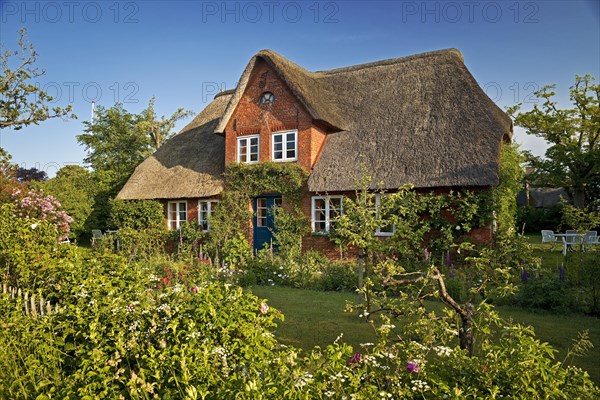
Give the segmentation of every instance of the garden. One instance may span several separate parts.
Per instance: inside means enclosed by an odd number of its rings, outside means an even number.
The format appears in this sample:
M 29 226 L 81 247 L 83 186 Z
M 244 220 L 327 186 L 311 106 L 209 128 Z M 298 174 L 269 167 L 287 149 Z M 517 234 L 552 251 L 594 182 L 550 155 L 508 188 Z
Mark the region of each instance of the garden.
M 3 286 L 21 288 L 21 294 L 4 293 L 0 300 L 3 318 L 0 327 L 0 393 L 9 399 L 98 398 L 224 399 L 229 398 L 363 398 L 598 398 L 597 344 L 599 337 L 594 267 L 598 265 L 598 251 L 570 255 L 563 261 L 564 275 L 556 269 L 559 251 L 530 245 L 533 240 L 509 230 L 498 230 L 491 245 L 479 245 L 468 240 L 468 231 L 487 222 L 479 217 L 500 195 L 459 192 L 446 195 L 418 194 L 408 186 L 384 197 L 379 209 L 374 209 L 374 193 L 358 188 L 355 197 L 344 201 L 344 214 L 337 219 L 334 238 L 343 250 L 339 260 L 330 260 L 318 253 L 302 250 L 302 233 L 293 210 L 274 209 L 278 216 L 277 248 L 267 248 L 253 255 L 245 236 L 236 233 L 224 215 L 216 212 L 210 235 L 190 223 L 175 231 L 165 231 L 160 203 L 113 201 L 109 218 L 121 227 L 118 236 L 106 235 L 93 247 L 59 243 L 70 221 L 56 201 L 36 191 L 13 192 L 0 211 L 0 256 Z M 395 234 L 383 241 L 372 236 L 374 226 L 395 225 Z M 226 199 L 219 204 L 228 215 L 236 215 L 229 206 Z M 28 308 L 24 293 L 36 298 Z M 360 249 L 360 257 L 351 257 L 352 250 Z M 36 309 L 39 298 L 45 306 Z

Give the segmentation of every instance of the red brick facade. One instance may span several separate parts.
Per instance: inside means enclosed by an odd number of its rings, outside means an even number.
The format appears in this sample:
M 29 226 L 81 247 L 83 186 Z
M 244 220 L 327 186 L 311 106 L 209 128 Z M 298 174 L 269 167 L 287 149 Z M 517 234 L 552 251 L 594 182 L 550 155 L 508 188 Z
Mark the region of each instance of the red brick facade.
M 314 125 L 311 117 L 306 109 L 297 99 L 285 83 L 279 77 L 276 72 L 263 61 L 259 61 L 248 82 L 246 89 L 225 129 L 225 145 L 226 149 L 225 160 L 226 165 L 237 161 L 237 138 L 250 135 L 259 135 L 260 139 L 260 162 L 272 160 L 272 133 L 281 131 L 298 130 L 298 146 L 297 163 L 309 172 L 316 161 L 326 139 L 326 132 Z M 266 105 L 259 105 L 259 99 L 264 92 L 272 92 L 275 97 L 274 103 Z

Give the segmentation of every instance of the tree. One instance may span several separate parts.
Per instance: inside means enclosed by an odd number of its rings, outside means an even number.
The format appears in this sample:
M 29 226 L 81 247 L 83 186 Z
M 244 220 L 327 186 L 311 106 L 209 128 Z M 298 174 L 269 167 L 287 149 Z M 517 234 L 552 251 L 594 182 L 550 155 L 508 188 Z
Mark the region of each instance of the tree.
M 0 53 L 0 64 L 2 71 L 0 78 L 0 129 L 7 128 L 18 130 L 31 124 L 37 124 L 50 118 L 63 117 L 77 118 L 71 111 L 70 105 L 65 108 L 57 107 L 50 108 L 47 104 L 53 101 L 53 97 L 33 84 L 32 80 L 44 75 L 45 71 L 35 66 L 38 55 L 32 44 L 28 42 L 26 29 L 22 28 L 19 32 L 19 49 L 13 52 L 9 50 Z M 16 63 L 13 67 L 12 57 L 16 57 Z
M 170 138 L 175 135 L 174 127 L 177 121 L 194 115 L 194 112 L 180 108 L 167 119 L 163 115 L 160 120 L 156 120 L 156 114 L 154 109 L 155 97 L 153 96 L 150 100 L 147 108 L 141 114 L 141 120 L 138 124 L 137 128 L 144 132 L 149 136 L 153 149 L 156 150 Z
M 71 226 L 71 230 L 75 236 L 80 237 L 87 231 L 86 222 L 92 212 L 94 205 L 94 199 L 98 191 L 98 186 L 94 180 L 91 172 L 78 165 L 68 165 L 61 168 L 54 177 L 45 182 L 38 184 L 45 192 L 50 194 L 57 198 L 62 205 L 62 207 L 73 219 Z
M 179 109 L 167 119 L 163 116 L 159 122 L 156 118 L 154 107 L 155 99 L 151 98 L 148 107 L 139 114 L 131 113 L 124 109 L 123 104 L 116 104 L 112 107 L 107 109 L 100 106 L 96 109 L 96 116 L 92 122 L 83 122 L 86 126 L 85 132 L 77 136 L 78 142 L 86 147 L 88 154 L 84 160 L 93 170 L 93 179 L 98 188 L 94 201 L 94 210 L 88 219 L 87 228 L 104 229 L 108 226 L 108 220 L 110 216 L 110 199 L 114 198 L 138 165 L 169 138 L 174 135 L 173 128 L 176 121 L 190 115 L 190 112 Z
M 15 178 L 21 182 L 28 181 L 47 181 L 48 177 L 45 171 L 41 171 L 34 167 L 29 169 L 21 167 L 16 170 Z
M 592 83 L 595 79 L 590 75 L 581 76 L 576 75 L 575 83 L 570 89 L 570 99 L 573 104 L 573 108 L 559 109 L 553 98 L 555 85 L 548 85 L 533 94 L 544 102 L 540 105 L 535 104 L 531 111 L 516 113 L 521 109 L 521 104 L 509 108 L 508 112 L 513 116 L 515 125 L 525 128 L 527 133 L 544 138 L 550 145 L 545 154 L 545 159 L 528 155 L 529 161 L 536 171 L 530 178 L 536 185 L 566 188 L 575 206 L 582 208 L 592 200 L 590 188 L 597 187 L 600 179 L 600 148 L 598 144 L 600 140 L 600 86 Z
M 77 141 L 86 147 L 88 154 L 84 160 L 96 172 L 112 173 L 114 181 L 123 181 L 128 178 L 138 164 L 149 154 L 150 144 L 148 137 L 136 129 L 140 116 L 129 112 L 123 108 L 123 104 L 116 104 L 108 110 L 101 106 L 97 106 L 95 120 L 91 122 L 83 122 L 86 126 L 84 133 L 77 136 Z

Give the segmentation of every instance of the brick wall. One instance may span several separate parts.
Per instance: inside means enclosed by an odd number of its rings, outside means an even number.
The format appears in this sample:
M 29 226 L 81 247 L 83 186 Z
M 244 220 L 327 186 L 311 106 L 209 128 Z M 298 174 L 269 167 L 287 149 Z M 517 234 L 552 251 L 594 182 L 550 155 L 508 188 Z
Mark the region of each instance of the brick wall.
M 225 129 L 225 143 L 226 148 L 225 161 L 226 165 L 237 161 L 237 138 L 241 136 L 254 135 L 260 135 L 260 161 L 271 161 L 271 134 L 274 132 L 298 129 L 298 146 L 297 163 L 309 171 L 317 160 L 326 139 L 326 132 L 314 125 L 311 117 L 307 110 L 297 99 L 285 83 L 270 66 L 263 61 L 258 61 L 251 75 L 245 90 Z M 259 106 L 259 99 L 264 92 L 272 92 L 276 98 L 273 104 Z

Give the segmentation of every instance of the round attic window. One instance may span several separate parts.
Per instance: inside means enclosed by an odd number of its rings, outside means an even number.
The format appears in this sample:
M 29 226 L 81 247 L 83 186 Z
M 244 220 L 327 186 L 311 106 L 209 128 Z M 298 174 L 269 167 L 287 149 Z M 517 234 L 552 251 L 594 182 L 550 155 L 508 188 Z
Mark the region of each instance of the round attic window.
M 269 92 L 264 92 L 261 96 L 259 100 L 259 104 L 262 105 L 266 105 L 274 103 L 275 99 L 275 95 L 273 93 Z

